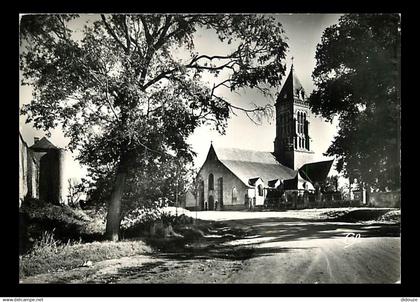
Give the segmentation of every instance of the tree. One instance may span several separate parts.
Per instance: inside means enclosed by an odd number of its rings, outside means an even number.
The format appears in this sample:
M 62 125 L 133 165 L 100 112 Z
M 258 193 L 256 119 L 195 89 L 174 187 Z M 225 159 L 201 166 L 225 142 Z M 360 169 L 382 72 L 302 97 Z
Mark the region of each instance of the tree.
M 321 42 L 317 47 L 316 56 L 317 63 L 312 75 L 315 82 L 316 88 L 309 99 L 311 109 L 330 121 L 337 115 L 339 122 L 339 131 L 325 155 L 338 157 L 337 171 L 344 171 L 346 176 L 356 177 L 368 185 L 382 190 L 399 188 L 400 184 L 400 46 L 401 41 L 400 24 L 400 16 L 396 14 L 347 14 L 340 18 L 338 24 L 331 26 L 324 31 Z
M 27 122 L 33 122 L 34 127 L 47 131 L 61 124 L 66 136 L 70 138 L 69 149 L 79 151 L 78 160 L 91 168 L 89 172 L 99 180 L 114 177 L 114 185 L 111 189 L 107 219 L 106 234 L 108 239 L 117 241 L 121 212 L 121 203 L 129 183 L 150 165 L 158 168 L 171 159 L 178 163 L 192 161 L 193 154 L 185 139 L 200 125 L 208 122 L 223 134 L 229 114 L 236 110 L 242 110 L 250 115 L 260 117 L 268 112 L 268 107 L 246 108 L 235 106 L 219 91 L 226 89 L 234 92 L 246 87 L 259 89 L 263 94 L 268 94 L 270 87 L 278 86 L 285 71 L 284 59 L 287 45 L 284 41 L 282 25 L 270 17 L 255 15 L 154 15 L 119 15 L 98 15 L 95 20 L 84 28 L 81 35 L 72 31 L 69 23 L 79 19 L 77 15 L 26 15 L 21 18 L 21 67 L 24 83 L 33 86 L 33 100 L 20 111 L 27 116 Z M 213 32 L 230 50 L 216 55 L 196 52 L 194 43 L 196 30 Z M 204 78 L 212 77 L 216 82 L 210 87 Z
M 84 195 L 83 189 L 84 189 L 80 180 L 76 178 L 73 177 L 68 179 L 68 189 L 67 200 L 69 205 L 74 206 L 79 206 L 81 200 Z

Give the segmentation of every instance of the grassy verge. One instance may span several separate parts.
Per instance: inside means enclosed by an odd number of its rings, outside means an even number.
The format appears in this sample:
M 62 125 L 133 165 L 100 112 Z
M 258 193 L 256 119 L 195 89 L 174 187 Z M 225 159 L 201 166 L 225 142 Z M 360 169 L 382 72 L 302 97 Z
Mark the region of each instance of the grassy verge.
M 328 221 L 349 222 L 353 223 L 365 221 L 366 222 L 371 222 L 375 221 L 379 222 L 400 223 L 400 209 L 389 209 L 371 208 L 361 209 L 359 208 L 355 209 L 351 209 L 337 210 L 333 210 L 329 211 L 324 214 L 327 218 L 326 220 Z
M 20 278 L 38 274 L 55 272 L 64 270 L 68 270 L 82 266 L 89 261 L 93 263 L 104 260 L 113 259 L 147 253 L 151 253 L 151 248 L 142 241 L 99 242 L 85 243 L 79 243 L 73 242 L 63 243 L 55 239 L 52 233 L 45 232 L 41 240 L 37 241 L 30 252 L 20 257 L 19 268 Z
M 20 223 L 20 254 L 25 254 L 31 249 L 34 242 L 39 241 L 45 232 L 54 233 L 54 237 L 62 242 L 73 241 L 93 242 L 102 240 L 105 229 L 105 218 L 103 213 L 97 212 L 90 212 L 79 209 L 45 203 L 35 199 L 31 199 L 26 201 L 20 209 L 19 217 Z

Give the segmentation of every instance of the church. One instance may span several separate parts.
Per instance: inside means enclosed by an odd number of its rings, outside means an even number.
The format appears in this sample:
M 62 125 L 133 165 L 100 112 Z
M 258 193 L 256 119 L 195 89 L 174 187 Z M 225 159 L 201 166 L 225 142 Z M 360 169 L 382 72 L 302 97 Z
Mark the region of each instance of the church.
M 279 94 L 275 104 L 276 120 L 276 136 L 274 142 L 274 152 L 267 152 L 229 148 L 218 148 L 211 144 L 205 161 L 198 172 L 195 189 L 186 195 L 185 208 L 192 210 L 238 210 L 268 205 L 274 201 L 278 201 L 282 196 L 286 199 L 291 196 L 302 196 L 306 193 L 314 193 L 319 185 L 325 181 L 331 169 L 334 160 L 313 162 L 314 153 L 311 149 L 310 125 L 309 121 L 310 111 L 305 91 L 296 75 L 292 64 L 290 72 Z

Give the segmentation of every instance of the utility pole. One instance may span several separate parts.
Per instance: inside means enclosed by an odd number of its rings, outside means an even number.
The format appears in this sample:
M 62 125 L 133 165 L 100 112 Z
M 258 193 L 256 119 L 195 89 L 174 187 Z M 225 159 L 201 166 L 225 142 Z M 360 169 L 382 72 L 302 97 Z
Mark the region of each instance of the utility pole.
M 176 213 L 176 217 L 178 217 L 178 194 L 179 178 L 179 162 L 177 161 L 176 178 L 176 186 L 175 191 L 176 197 L 175 195 L 176 200 L 175 201 Z
M 176 180 L 175 197 L 176 217 L 178 217 L 179 196 L 179 192 L 180 174 L 180 168 L 181 162 L 180 158 L 177 157 L 176 160 Z

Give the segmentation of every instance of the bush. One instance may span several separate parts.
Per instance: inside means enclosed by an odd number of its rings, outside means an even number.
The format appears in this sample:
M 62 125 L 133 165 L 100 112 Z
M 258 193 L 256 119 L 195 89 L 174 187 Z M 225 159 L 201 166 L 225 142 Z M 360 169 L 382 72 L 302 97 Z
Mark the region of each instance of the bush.
M 96 262 L 111 259 L 116 259 L 122 257 L 133 256 L 139 254 L 151 252 L 151 248 L 141 241 L 99 242 L 85 243 L 70 241 L 64 243 L 56 239 L 53 232 L 44 232 L 41 238 L 35 242 L 29 253 L 20 257 L 19 268 L 21 278 L 37 274 L 55 272 L 62 270 L 68 270 L 81 266 L 88 261 Z
M 80 209 L 74 209 L 67 206 L 55 205 L 43 202 L 36 199 L 31 199 L 25 201 L 20 209 L 20 254 L 30 250 L 33 240 L 40 240 L 45 232 L 54 232 L 55 237 L 61 241 L 74 240 L 82 240 L 88 242 L 97 240 L 101 240 L 105 231 L 105 222 L 104 217 L 92 213 L 89 215 L 84 211 Z
M 383 222 L 400 223 L 401 218 L 401 214 L 400 210 L 392 210 L 388 212 L 379 217 L 377 220 Z
M 191 224 L 194 219 L 183 214 L 177 216 L 169 213 L 165 213 L 161 208 L 155 207 L 157 208 L 138 208 L 131 211 L 121 220 L 121 230 L 123 237 L 128 238 L 143 236 L 147 235 L 154 236 L 165 236 L 167 230 L 166 229 L 174 226 Z

